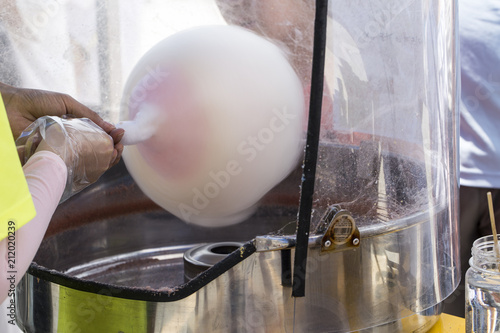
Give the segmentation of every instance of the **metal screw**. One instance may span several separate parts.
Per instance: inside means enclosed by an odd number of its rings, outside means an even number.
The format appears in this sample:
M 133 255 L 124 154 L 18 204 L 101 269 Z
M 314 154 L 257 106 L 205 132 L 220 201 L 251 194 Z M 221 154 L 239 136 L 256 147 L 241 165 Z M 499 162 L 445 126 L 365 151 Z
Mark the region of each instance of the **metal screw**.
M 352 244 L 353 242 L 353 245 L 357 246 L 359 243 L 360 242 L 358 238 L 354 238 Z
M 332 241 L 329 240 L 325 241 L 324 246 L 326 247 L 330 247 L 331 246 L 331 242 Z

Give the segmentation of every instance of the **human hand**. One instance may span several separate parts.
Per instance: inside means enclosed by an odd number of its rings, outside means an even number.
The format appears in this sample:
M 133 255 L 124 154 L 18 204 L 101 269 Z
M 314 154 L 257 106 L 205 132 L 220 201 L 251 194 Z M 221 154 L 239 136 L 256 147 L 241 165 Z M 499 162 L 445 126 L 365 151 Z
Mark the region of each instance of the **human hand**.
M 26 129 L 16 141 L 19 150 L 24 151 L 24 163 L 35 153 L 41 151 L 50 151 L 58 155 L 65 162 L 68 172 L 67 183 L 61 201 L 65 200 L 96 181 L 112 165 L 113 151 L 113 139 L 98 126 L 87 118 L 57 117 L 45 116 L 39 118 Z
M 33 89 L 24 89 L 14 87 L 0 83 L 0 92 L 5 105 L 10 125 L 15 139 L 19 137 L 23 131 L 37 119 L 44 116 L 57 116 L 72 115 L 79 118 L 88 118 L 112 137 L 114 145 L 110 166 L 115 165 L 120 159 L 123 150 L 123 146 L 120 142 L 124 133 L 124 129 L 116 129 L 115 126 L 105 121 L 96 113 L 69 96 L 65 94 Z

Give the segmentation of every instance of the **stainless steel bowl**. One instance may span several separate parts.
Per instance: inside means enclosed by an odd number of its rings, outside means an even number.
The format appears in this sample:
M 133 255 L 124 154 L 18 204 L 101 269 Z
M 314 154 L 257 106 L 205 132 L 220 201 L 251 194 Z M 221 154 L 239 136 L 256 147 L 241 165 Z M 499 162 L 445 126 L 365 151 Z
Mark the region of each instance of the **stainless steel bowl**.
M 112 169 L 96 185 L 68 201 L 58 209 L 34 262 L 16 290 L 17 323 L 26 332 L 329 332 L 346 332 L 356 330 L 367 332 L 402 332 L 425 331 L 437 320 L 440 312 L 439 303 L 453 291 L 458 270 L 454 263 L 453 251 L 446 242 L 434 245 L 431 238 L 440 219 L 448 219 L 447 207 L 422 207 L 411 210 L 390 210 L 390 202 L 383 216 L 395 218 L 373 222 L 372 204 L 375 200 L 362 182 L 340 181 L 353 169 L 352 165 L 335 165 L 336 159 L 322 159 L 323 163 L 332 163 L 340 176 L 329 180 L 343 197 L 337 201 L 350 211 L 359 228 L 360 246 L 342 251 L 322 252 L 318 242 L 322 235 L 311 235 L 306 280 L 306 297 L 291 298 L 291 265 L 294 255 L 294 236 L 300 168 L 264 198 L 260 207 L 250 219 L 234 226 L 210 229 L 184 223 L 158 207 L 142 194 L 121 163 Z M 243 245 L 185 283 L 184 253 L 197 246 L 220 242 L 239 242 Z M 415 198 L 426 184 L 417 180 L 422 171 L 411 161 L 387 156 L 401 173 L 409 172 L 408 183 L 386 184 L 388 190 L 401 191 L 402 204 L 415 202 Z M 347 192 L 364 195 L 363 200 L 350 204 L 345 198 Z M 343 147 L 335 154 L 353 154 L 353 149 Z

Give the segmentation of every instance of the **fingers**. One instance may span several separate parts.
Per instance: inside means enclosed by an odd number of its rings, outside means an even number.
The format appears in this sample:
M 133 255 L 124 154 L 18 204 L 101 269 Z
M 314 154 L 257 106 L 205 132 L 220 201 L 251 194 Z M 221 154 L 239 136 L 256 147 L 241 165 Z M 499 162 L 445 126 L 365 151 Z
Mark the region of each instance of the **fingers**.
M 68 114 L 71 114 L 79 118 L 87 118 L 91 120 L 109 134 L 115 129 L 115 126 L 105 121 L 96 113 L 67 94 L 35 89 L 17 88 L 0 83 L 0 92 L 2 95 L 13 134 L 17 138 L 22 131 L 34 121 L 39 118 L 45 116 L 57 116 L 61 117 Z M 115 143 L 119 142 L 118 139 Z
M 13 134 L 17 138 L 21 132 L 35 120 L 46 115 L 63 117 L 66 115 L 73 115 L 78 118 L 87 118 L 105 131 L 112 138 L 114 147 L 109 166 L 110 167 L 118 163 L 121 157 L 123 150 L 123 146 L 120 142 L 124 134 L 124 129 L 118 129 L 112 124 L 105 121 L 95 112 L 68 95 L 44 90 L 16 88 L 0 83 L 0 89 L 7 109 L 7 113 Z
M 115 150 L 114 148 L 113 154 L 109 167 L 110 168 L 115 165 L 120 161 L 123 152 L 123 148 L 124 148 L 122 144 L 118 144 L 116 145 L 115 146 Z
M 86 106 L 82 104 L 69 95 L 55 92 L 32 89 L 18 89 L 18 93 L 22 98 L 19 99 L 23 105 L 18 108 L 24 111 L 26 117 L 33 117 L 36 119 L 45 115 L 56 116 L 73 115 L 78 118 L 87 118 L 91 120 L 97 125 L 103 129 L 106 133 L 110 133 L 115 127 L 115 126 L 105 121 L 95 112 Z
M 65 106 L 65 110 L 66 114 L 72 114 L 80 118 L 87 118 L 91 120 L 104 130 L 106 133 L 110 134 L 115 128 L 115 126 L 105 121 L 95 112 L 91 110 L 91 109 L 80 103 L 70 96 L 65 94 L 60 94 L 54 93 L 61 99 Z
M 119 128 L 118 129 L 114 128 L 111 132 L 107 133 L 113 138 L 113 141 L 115 145 L 121 141 L 125 132 L 123 129 Z
M 116 165 L 119 161 L 121 157 L 123 150 L 124 146 L 120 142 L 122 139 L 125 132 L 123 129 L 116 129 L 116 128 L 109 133 L 109 134 L 112 138 L 114 143 L 114 150 L 112 158 L 109 167 Z

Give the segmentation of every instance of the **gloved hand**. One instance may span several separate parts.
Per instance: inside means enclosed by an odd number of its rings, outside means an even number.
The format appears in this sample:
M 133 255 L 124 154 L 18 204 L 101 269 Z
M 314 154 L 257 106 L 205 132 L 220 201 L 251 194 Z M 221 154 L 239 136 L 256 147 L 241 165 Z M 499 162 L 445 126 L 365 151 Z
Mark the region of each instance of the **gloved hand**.
M 60 202 L 62 202 L 96 181 L 112 165 L 114 148 L 113 139 L 103 129 L 87 118 L 74 118 L 66 116 L 62 118 L 51 116 L 43 116 L 32 123 L 20 136 L 15 142 L 23 164 L 35 153 L 42 150 L 51 151 L 60 156 L 67 166 L 68 174 L 66 187 Z
M 57 116 L 62 117 L 68 115 L 73 115 L 79 118 L 88 118 L 100 127 L 113 138 L 115 146 L 113 166 L 119 162 L 123 150 L 123 146 L 120 142 L 123 135 L 123 129 L 117 129 L 111 124 L 103 120 L 98 114 L 68 95 L 55 92 L 33 89 L 26 89 L 13 87 L 0 82 L 0 90 L 14 138 L 18 138 L 22 131 L 38 118 L 44 116 Z

